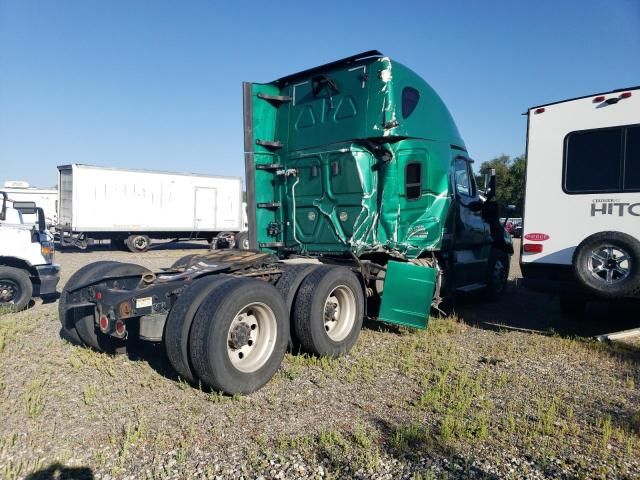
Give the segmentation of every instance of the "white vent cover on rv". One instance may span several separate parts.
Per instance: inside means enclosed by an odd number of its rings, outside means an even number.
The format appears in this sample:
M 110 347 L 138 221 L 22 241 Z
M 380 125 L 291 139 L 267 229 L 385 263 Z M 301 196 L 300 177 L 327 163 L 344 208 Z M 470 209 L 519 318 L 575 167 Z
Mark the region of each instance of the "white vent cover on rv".
M 24 181 L 5 181 L 4 183 L 4 187 L 7 188 L 29 188 L 30 186 L 28 182 Z

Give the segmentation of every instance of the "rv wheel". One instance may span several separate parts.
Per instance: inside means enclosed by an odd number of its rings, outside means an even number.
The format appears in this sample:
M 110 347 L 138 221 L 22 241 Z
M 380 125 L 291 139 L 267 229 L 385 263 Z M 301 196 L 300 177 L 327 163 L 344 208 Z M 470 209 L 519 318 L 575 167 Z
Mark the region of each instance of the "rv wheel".
M 151 242 L 148 236 L 144 235 L 130 235 L 126 241 L 126 245 L 131 252 L 137 253 L 141 253 L 145 252 L 150 248 Z
M 629 235 L 619 232 L 600 232 L 588 237 L 579 244 L 573 255 L 573 265 L 574 273 L 579 282 L 589 290 L 604 298 L 620 298 L 630 296 L 640 291 L 640 242 Z
M 293 313 L 296 337 L 304 349 L 313 354 L 336 357 L 348 353 L 355 343 L 362 327 L 364 310 L 364 297 L 362 287 L 357 277 L 350 269 L 342 267 L 321 267 L 309 274 L 302 283 L 296 296 Z
M 240 278 L 233 278 L 228 281 L 218 285 L 211 291 L 196 313 L 189 336 L 189 346 L 190 356 L 195 372 L 202 382 L 211 388 L 231 394 L 239 393 L 244 394 L 257 390 L 269 381 L 281 365 L 287 346 L 289 335 L 289 325 L 287 312 L 283 297 L 271 284 L 256 279 Z

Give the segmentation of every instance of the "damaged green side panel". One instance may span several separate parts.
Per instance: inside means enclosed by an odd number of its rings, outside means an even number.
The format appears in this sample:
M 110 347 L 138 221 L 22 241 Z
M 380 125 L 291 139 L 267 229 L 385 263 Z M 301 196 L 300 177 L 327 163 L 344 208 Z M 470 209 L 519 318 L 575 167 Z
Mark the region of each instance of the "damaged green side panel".
M 428 321 L 428 314 L 431 304 L 435 286 L 436 270 L 432 268 L 427 268 L 410 263 L 389 261 L 387 267 L 384 290 L 378 319 L 385 322 L 417 328 L 426 328 Z
M 354 254 L 359 257 L 368 253 L 385 252 L 407 259 L 416 258 L 426 252 L 440 249 L 452 195 L 449 168 L 455 156 L 465 154 L 465 147 L 452 118 L 442 100 L 426 82 L 408 68 L 381 55 L 339 62 L 264 84 L 250 84 L 249 94 L 245 94 L 245 151 L 252 160 L 247 176 L 255 175 L 255 205 L 249 208 L 250 233 L 255 224 L 255 247 L 285 256 L 290 253 L 309 254 Z M 255 223 L 250 212 L 255 208 Z M 247 130 L 247 121 L 254 124 Z

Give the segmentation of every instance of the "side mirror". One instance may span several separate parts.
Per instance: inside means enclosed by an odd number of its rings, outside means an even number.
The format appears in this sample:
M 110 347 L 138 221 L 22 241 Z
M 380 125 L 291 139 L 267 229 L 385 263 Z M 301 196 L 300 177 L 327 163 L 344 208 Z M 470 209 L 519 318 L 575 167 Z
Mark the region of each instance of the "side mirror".
M 6 208 L 7 196 L 6 192 L 0 192 L 2 195 L 2 206 L 0 212 L 0 221 L 5 221 L 6 219 Z
M 36 209 L 37 213 L 38 226 L 39 232 L 40 232 L 42 233 L 46 231 L 46 223 L 44 211 L 41 207 L 37 207 Z
M 24 214 L 36 214 L 37 211 L 35 202 L 23 201 L 17 201 L 13 202 L 13 208 Z
M 488 201 L 495 197 L 496 191 L 496 169 L 491 169 L 486 173 L 484 175 L 486 200 Z

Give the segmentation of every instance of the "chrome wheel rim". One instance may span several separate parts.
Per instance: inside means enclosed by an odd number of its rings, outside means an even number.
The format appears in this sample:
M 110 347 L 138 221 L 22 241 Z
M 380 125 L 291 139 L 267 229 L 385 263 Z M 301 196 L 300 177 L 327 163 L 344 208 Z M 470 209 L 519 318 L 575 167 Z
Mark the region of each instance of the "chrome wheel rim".
M 136 237 L 133 242 L 136 249 L 141 250 L 145 249 L 146 248 L 148 243 L 145 237 Z
M 621 282 L 628 278 L 631 270 L 631 257 L 626 251 L 619 247 L 607 244 L 592 250 L 588 259 L 588 270 L 595 279 L 605 284 L 611 285 Z
M 330 339 L 336 342 L 344 340 L 351 332 L 355 323 L 357 311 L 355 295 L 351 289 L 344 285 L 340 285 L 333 289 L 325 301 L 324 312 L 324 327 Z
M 20 289 L 19 285 L 11 280 L 7 279 L 0 279 L 0 304 L 13 304 L 16 298 L 20 297 Z
M 235 368 L 244 373 L 251 373 L 260 369 L 270 358 L 275 348 L 277 336 L 277 324 L 276 317 L 272 309 L 265 304 L 256 302 L 243 307 L 235 316 L 230 325 L 227 337 L 227 351 L 229 359 Z

